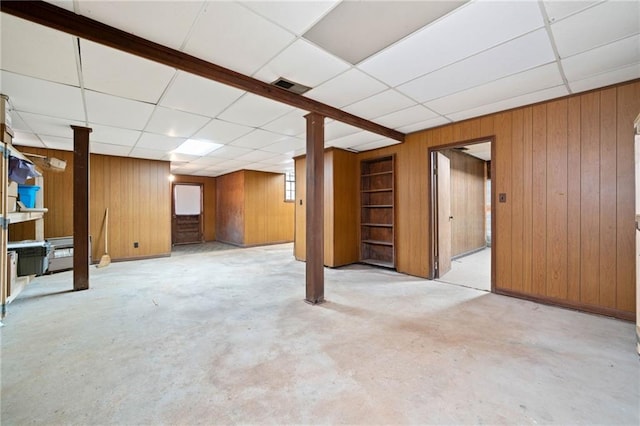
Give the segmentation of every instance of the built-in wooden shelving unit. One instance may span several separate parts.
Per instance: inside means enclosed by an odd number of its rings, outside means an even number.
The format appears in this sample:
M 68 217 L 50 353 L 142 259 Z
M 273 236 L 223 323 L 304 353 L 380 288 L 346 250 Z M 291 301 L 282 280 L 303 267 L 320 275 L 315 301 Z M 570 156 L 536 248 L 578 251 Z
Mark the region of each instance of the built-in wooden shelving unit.
M 395 268 L 395 234 L 394 225 L 395 219 L 394 174 L 394 156 L 389 156 L 361 161 L 360 197 L 361 203 L 360 250 L 360 262 L 390 268 Z

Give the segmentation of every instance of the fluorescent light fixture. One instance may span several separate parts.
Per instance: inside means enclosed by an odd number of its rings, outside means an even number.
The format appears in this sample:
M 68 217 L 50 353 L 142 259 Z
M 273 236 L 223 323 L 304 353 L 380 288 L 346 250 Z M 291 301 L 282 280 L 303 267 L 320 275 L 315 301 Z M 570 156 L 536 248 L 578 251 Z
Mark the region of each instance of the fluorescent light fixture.
M 188 139 L 179 146 L 171 152 L 176 153 L 191 155 L 203 156 L 223 146 L 224 145 L 216 143 L 200 140 Z

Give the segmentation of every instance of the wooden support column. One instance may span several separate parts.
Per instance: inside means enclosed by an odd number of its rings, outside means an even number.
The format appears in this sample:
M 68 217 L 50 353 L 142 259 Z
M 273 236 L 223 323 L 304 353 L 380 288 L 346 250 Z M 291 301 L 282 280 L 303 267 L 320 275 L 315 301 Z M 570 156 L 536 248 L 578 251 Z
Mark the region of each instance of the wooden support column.
M 306 296 L 305 301 L 311 304 L 317 304 L 324 302 L 324 267 L 323 263 L 324 251 L 324 140 L 324 116 L 313 112 L 305 115 L 307 126 L 306 162 L 306 288 Z
M 89 134 L 93 130 L 90 128 L 71 125 L 74 132 L 74 154 L 73 177 L 73 237 L 74 241 L 73 264 L 73 291 L 89 289 L 89 166 L 90 153 L 89 146 Z

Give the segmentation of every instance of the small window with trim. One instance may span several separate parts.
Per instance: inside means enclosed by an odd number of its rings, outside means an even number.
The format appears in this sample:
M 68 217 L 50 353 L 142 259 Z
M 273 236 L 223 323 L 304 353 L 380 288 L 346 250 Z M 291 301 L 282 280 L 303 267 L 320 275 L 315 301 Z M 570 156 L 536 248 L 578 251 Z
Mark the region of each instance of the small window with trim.
M 285 174 L 285 201 L 291 202 L 295 201 L 295 171 L 287 171 Z

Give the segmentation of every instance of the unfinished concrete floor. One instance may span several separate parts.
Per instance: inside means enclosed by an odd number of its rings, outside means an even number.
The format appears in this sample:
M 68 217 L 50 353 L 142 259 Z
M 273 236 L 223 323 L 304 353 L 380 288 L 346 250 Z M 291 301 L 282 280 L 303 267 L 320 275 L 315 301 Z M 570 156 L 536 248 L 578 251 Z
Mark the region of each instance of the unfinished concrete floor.
M 639 424 L 639 361 L 634 349 L 634 324 L 543 305 L 357 265 L 326 272 L 326 303 L 317 307 L 304 303 L 304 264 L 293 260 L 291 244 L 266 247 L 192 254 L 152 260 L 111 264 L 105 269 L 91 269 L 91 290 L 72 293 L 70 272 L 38 278 L 10 307 L 2 329 L 2 389 L 1 420 L 2 425 L 45 424 L 318 424 L 541 424 Z
M 489 247 L 471 254 L 451 260 L 451 270 L 438 279 L 438 281 L 453 284 L 460 285 L 480 290 L 491 291 L 491 248 Z

